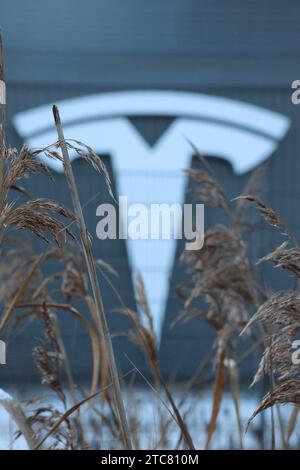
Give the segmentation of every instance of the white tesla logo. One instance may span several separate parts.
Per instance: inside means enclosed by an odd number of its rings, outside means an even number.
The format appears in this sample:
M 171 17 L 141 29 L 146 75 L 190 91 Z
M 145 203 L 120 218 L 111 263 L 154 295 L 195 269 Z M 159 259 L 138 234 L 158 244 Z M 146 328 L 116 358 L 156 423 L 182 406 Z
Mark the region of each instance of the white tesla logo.
M 130 91 L 93 95 L 76 98 L 57 103 L 62 117 L 66 136 L 90 144 L 99 154 L 106 153 L 111 155 L 119 194 L 128 196 L 128 203 L 140 202 L 145 203 L 183 203 L 186 180 L 181 170 L 189 167 L 192 153 L 188 139 L 205 155 L 222 157 L 230 162 L 236 174 L 240 174 L 249 171 L 269 157 L 275 150 L 289 128 L 289 119 L 283 115 L 245 103 L 223 98 L 194 93 L 169 91 Z M 127 246 L 132 269 L 140 271 L 144 279 L 158 334 L 160 333 L 169 287 L 169 278 L 173 264 L 175 245 L 174 240 L 129 240 Z M 44 147 L 57 140 L 52 120 L 51 106 L 48 105 L 17 114 L 14 118 L 16 129 L 30 147 Z M 164 133 L 153 146 L 149 145 L 127 118 L 131 116 L 168 116 L 176 118 Z M 62 168 L 58 161 L 47 159 L 47 165 L 60 172 Z

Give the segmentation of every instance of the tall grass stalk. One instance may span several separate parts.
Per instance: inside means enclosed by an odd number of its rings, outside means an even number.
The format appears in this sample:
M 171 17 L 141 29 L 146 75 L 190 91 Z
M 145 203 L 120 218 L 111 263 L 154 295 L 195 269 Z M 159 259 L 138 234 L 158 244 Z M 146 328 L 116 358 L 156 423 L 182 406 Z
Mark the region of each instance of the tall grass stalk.
M 75 214 L 77 218 L 81 241 L 95 303 L 97 314 L 97 328 L 105 346 L 113 392 L 114 401 L 119 421 L 121 434 L 123 443 L 127 449 L 131 449 L 132 447 L 125 409 L 122 397 L 120 383 L 110 334 L 103 305 L 102 296 L 97 276 L 96 269 L 89 237 L 75 180 L 63 131 L 58 108 L 54 104 L 53 109 L 53 113 L 59 141 L 63 157 L 64 168 L 66 177 L 70 191 Z
M 30 450 L 34 450 L 38 444 L 38 438 L 32 428 L 28 421 L 24 412 L 20 404 L 15 400 L 7 393 L 0 388 L 0 405 L 2 405 L 7 412 L 15 423 L 20 431 L 24 437 Z
M 5 108 L 6 104 L 5 91 L 4 71 L 3 58 L 3 46 L 2 37 L 0 33 L 0 208 L 2 207 L 3 199 L 3 184 L 4 176 L 5 140 Z

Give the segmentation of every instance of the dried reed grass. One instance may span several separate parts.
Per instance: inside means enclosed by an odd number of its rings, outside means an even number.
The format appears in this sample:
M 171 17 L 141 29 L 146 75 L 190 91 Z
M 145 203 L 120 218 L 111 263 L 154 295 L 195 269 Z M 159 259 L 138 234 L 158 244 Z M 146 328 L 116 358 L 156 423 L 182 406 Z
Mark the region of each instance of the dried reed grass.
M 96 268 L 116 276 L 115 270 L 102 260 L 94 260 L 89 235 L 87 230 L 69 157 L 69 151 L 75 152 L 95 168 L 103 177 L 109 193 L 113 196 L 108 173 L 102 161 L 90 147 L 76 140 L 65 140 L 57 108 L 53 108 L 59 141 L 45 148 L 32 151 L 25 146 L 18 150 L 5 148 L 4 130 L 5 102 L 1 106 L 0 125 L 0 241 L 2 252 L 0 262 L 0 302 L 3 312 L 0 318 L 0 333 L 6 332 L 9 338 L 13 333 L 17 323 L 38 318 L 43 322 L 44 335 L 38 339 L 33 355 L 41 376 L 42 383 L 55 393 L 61 405 L 60 409 L 44 404 L 39 399 L 27 404 L 26 413 L 21 405 L 5 395 L 0 393 L 0 402 L 13 417 L 30 448 L 56 448 L 74 449 L 91 448 L 80 410 L 87 403 L 96 417 L 94 424 L 96 431 L 106 426 L 115 440 L 124 448 L 132 448 L 132 441 L 139 445 L 139 425 L 136 416 L 127 421 L 109 330 L 107 325 Z M 183 302 L 183 311 L 176 321 L 188 321 L 196 316 L 203 319 L 216 331 L 216 340 L 197 374 L 186 387 L 185 394 L 180 402 L 176 403 L 169 386 L 165 382 L 160 369 L 158 344 L 142 278 L 138 277 L 136 287 L 136 300 L 138 312 L 126 308 L 112 283 L 112 287 L 122 305 L 121 312 L 132 320 L 131 340 L 140 347 L 148 361 L 152 372 L 153 384 L 146 378 L 142 377 L 169 414 L 169 421 L 161 416 L 156 446 L 166 445 L 166 436 L 171 422 L 175 423 L 180 433 L 177 446 L 191 449 L 195 447 L 181 408 L 192 386 L 203 379 L 203 370 L 213 363 L 215 373 L 211 415 L 208 424 L 205 447 L 209 448 L 216 428 L 226 384 L 229 383 L 235 408 L 240 445 L 243 449 L 243 426 L 240 415 L 238 370 L 241 360 L 237 360 L 237 338 L 245 331 L 254 343 L 249 353 L 263 345 L 263 352 L 253 385 L 266 375 L 270 375 L 270 389 L 250 418 L 249 423 L 262 411 L 279 404 L 290 403 L 295 406 L 286 430 L 280 421 L 284 444 L 288 444 L 296 425 L 300 403 L 299 392 L 299 365 L 291 363 L 291 346 L 300 329 L 300 294 L 298 289 L 300 269 L 300 251 L 297 243 L 279 215 L 259 199 L 264 166 L 260 167 L 250 178 L 242 195 L 234 201 L 230 201 L 205 159 L 194 148 L 204 168 L 200 170 L 188 169 L 185 173 L 196 183 L 193 192 L 199 201 L 222 211 L 228 224 L 216 225 L 207 231 L 203 250 L 184 252 L 181 258 L 187 267 L 189 282 L 178 289 L 178 293 Z M 294 288 L 289 291 L 267 295 L 257 286 L 244 237 L 249 225 L 247 215 L 248 203 L 254 204 L 262 216 L 286 238 L 281 245 L 261 259 L 258 263 L 271 261 L 275 267 L 290 272 L 295 278 Z M 60 317 L 62 313 L 70 315 L 77 320 L 89 335 L 93 357 L 93 368 L 90 394 L 82 399 L 70 365 L 60 328 Z M 42 152 L 50 158 L 58 159 L 63 163 L 73 203 L 73 213 L 57 202 L 43 199 L 32 199 L 20 184 L 24 178 L 44 172 L 52 179 L 51 173 L 38 157 Z M 34 253 L 29 243 L 20 246 L 19 233 L 30 232 L 49 244 L 41 254 Z M 46 278 L 42 272 L 47 262 L 56 262 L 56 271 Z M 83 302 L 89 313 L 88 319 L 72 305 L 78 299 Z M 95 405 L 93 401 L 99 394 L 109 409 L 109 415 Z M 81 242 L 80 248 L 70 228 L 75 222 L 79 227 Z M 11 190 L 21 192 L 26 202 L 11 201 Z M 2 55 L 2 42 L 0 37 L 0 83 L 4 83 Z M 69 407 L 66 396 L 69 391 L 74 405 Z M 261 325 L 258 338 L 255 328 L 256 323 Z M 99 391 L 99 375 L 101 361 L 101 387 Z M 89 296 L 89 282 L 92 287 L 93 296 Z M 203 308 L 198 306 L 199 299 L 203 299 Z M 67 379 L 67 386 L 61 376 Z

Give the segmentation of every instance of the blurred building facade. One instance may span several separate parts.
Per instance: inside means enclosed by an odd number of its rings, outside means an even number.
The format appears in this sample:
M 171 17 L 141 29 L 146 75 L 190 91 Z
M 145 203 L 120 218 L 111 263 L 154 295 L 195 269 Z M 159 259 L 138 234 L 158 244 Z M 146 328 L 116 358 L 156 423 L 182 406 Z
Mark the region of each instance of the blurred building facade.
M 299 236 L 300 228 L 296 216 L 299 204 L 298 178 L 300 167 L 298 159 L 299 144 L 300 109 L 291 103 L 291 82 L 299 77 L 300 69 L 299 35 L 300 6 L 297 1 L 255 0 L 251 2 L 202 0 L 151 2 L 104 0 L 89 0 L 83 9 L 81 1 L 77 0 L 39 4 L 33 0 L 12 2 L 3 0 L 0 7 L 0 21 L 5 44 L 5 71 L 7 86 L 7 144 L 14 146 L 21 146 L 22 138 L 13 124 L 13 117 L 19 113 L 39 106 L 83 96 L 120 91 L 153 90 L 171 90 L 197 93 L 236 100 L 279 113 L 289 118 L 291 125 L 285 137 L 271 156 L 266 175 L 266 200 L 283 216 L 292 231 Z M 183 267 L 175 260 L 170 279 L 160 345 L 160 359 L 165 376 L 185 380 L 191 377 L 203 359 L 214 338 L 213 332 L 199 319 L 170 327 L 183 307 L 174 290 L 186 279 Z M 120 273 L 115 285 L 127 306 L 135 309 L 134 292 L 129 259 L 124 241 L 104 242 L 95 241 L 94 246 L 96 256 L 110 263 Z M 87 201 L 100 190 L 99 197 L 90 203 L 86 213 L 90 231 L 94 234 L 96 206 L 109 198 L 98 178 L 84 162 L 74 161 L 74 168 L 83 202 Z M 9 380 L 36 377 L 33 370 L 24 371 L 29 362 L 28 355 L 34 341 L 35 331 L 32 325 L 24 331 L 20 330 L 11 347 L 13 364 L 0 371 Z M 89 355 L 88 339 L 81 336 L 72 322 L 63 319 L 63 329 L 66 341 L 79 377 L 87 378 L 91 370 L 86 366 Z M 130 123 L 150 145 L 154 144 L 173 122 L 175 116 L 130 116 Z M 232 198 L 239 195 L 249 174 L 236 175 L 229 163 L 218 155 L 208 155 L 220 181 Z M 58 199 L 68 203 L 68 197 L 62 174 L 56 174 L 56 186 L 49 184 L 43 176 L 35 178 L 30 193 Z M 263 226 L 256 235 L 250 234 L 251 258 L 255 260 L 275 246 L 279 239 L 275 232 Z M 104 280 L 104 300 L 113 333 L 127 331 L 130 326 L 125 317 L 113 313 L 120 304 Z M 142 369 L 146 370 L 141 354 L 124 336 L 116 337 L 116 348 L 121 369 L 125 371 L 130 368 L 124 352 Z M 275 288 L 285 288 L 287 281 L 266 264 L 258 274 Z M 104 159 L 110 172 L 116 194 L 118 190 L 110 155 L 105 155 Z M 253 357 L 244 367 L 246 381 L 251 373 L 257 358 Z M 207 227 L 216 220 L 208 211 L 205 216 Z M 183 244 L 178 242 L 174 259 L 178 260 Z M 191 166 L 197 167 L 197 159 L 191 159 Z

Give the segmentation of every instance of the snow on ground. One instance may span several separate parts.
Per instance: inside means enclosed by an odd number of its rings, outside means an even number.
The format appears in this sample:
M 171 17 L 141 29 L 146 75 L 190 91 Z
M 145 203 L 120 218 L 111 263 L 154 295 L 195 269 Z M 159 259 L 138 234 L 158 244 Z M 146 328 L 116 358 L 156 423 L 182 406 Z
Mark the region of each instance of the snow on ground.
M 161 409 L 161 403 L 157 401 L 149 391 L 144 389 L 136 389 L 132 399 L 132 390 L 130 394 L 130 403 L 127 407 L 128 413 L 138 419 L 139 427 L 140 447 L 146 449 L 155 449 L 157 442 L 157 430 L 159 426 L 159 414 L 168 412 Z M 212 395 L 207 392 L 203 394 L 190 394 L 189 399 L 185 401 L 181 410 L 184 415 L 195 445 L 199 449 L 203 449 L 205 442 L 207 424 L 210 416 L 212 400 Z M 218 420 L 218 426 L 211 443 L 211 448 L 220 449 L 239 448 L 239 436 L 234 408 L 231 396 L 227 393 L 223 399 L 222 405 Z M 24 438 L 15 439 L 16 428 L 10 417 L 0 404 L 0 449 L 27 449 Z M 270 411 L 268 410 L 263 415 L 256 418 L 243 438 L 244 447 L 248 449 L 260 448 L 256 437 L 261 434 L 261 426 L 265 431 L 266 448 L 270 448 L 271 437 L 270 432 Z M 242 395 L 240 402 L 240 414 L 244 426 L 259 402 L 254 396 Z M 172 425 L 168 431 L 166 448 L 175 447 L 180 435 L 176 425 Z M 110 436 L 102 437 L 94 436 L 91 429 L 89 433 L 93 440 L 95 447 L 100 447 L 100 439 L 102 448 L 112 448 L 113 444 L 110 440 Z M 291 408 L 287 406 L 280 408 L 285 423 L 289 419 Z M 300 428 L 294 434 L 291 441 L 292 446 L 298 447 L 300 440 Z M 281 447 L 280 435 L 277 431 L 276 440 L 277 448 Z M 83 413 L 88 423 L 88 416 L 91 411 L 87 407 Z M 48 403 L 58 406 L 57 400 L 48 398 Z M 9 391 L 14 397 L 20 399 L 20 395 Z M 180 394 L 175 392 L 175 397 L 179 400 Z M 276 428 L 278 429 L 278 422 Z

